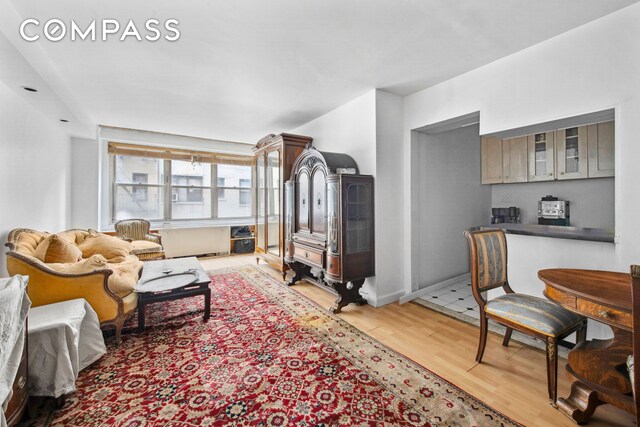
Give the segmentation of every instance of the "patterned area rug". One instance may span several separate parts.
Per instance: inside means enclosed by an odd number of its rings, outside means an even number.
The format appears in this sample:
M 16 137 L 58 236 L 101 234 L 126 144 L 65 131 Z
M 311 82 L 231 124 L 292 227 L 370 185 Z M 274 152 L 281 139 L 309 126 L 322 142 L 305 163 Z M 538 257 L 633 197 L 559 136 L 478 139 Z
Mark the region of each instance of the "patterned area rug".
M 402 425 L 425 426 L 515 426 L 520 425 L 450 383 L 378 342 L 256 268 L 248 266 L 240 269 L 212 271 L 212 318 L 205 324 L 202 319 L 203 299 L 199 297 L 152 305 L 147 308 L 149 328 L 143 334 L 127 333 L 120 347 L 109 346 L 107 355 L 79 375 L 76 393 L 70 396 L 62 409 L 50 413 L 42 423 L 57 426 L 88 426 L 109 425 L 132 426 L 389 426 Z M 136 325 L 133 318 L 128 325 Z

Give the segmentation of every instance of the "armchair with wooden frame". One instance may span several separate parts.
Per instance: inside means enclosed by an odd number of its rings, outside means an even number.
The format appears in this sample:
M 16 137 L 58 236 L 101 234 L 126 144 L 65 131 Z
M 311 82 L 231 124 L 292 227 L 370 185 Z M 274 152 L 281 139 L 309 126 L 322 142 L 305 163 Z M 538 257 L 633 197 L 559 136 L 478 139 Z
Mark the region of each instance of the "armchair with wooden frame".
M 132 254 L 136 255 L 142 261 L 161 259 L 165 259 L 165 253 L 162 244 L 161 235 L 150 232 L 150 222 L 143 219 L 127 219 L 116 222 L 114 225 L 117 237 L 130 241 L 133 247 Z
M 548 394 L 551 406 L 556 406 L 557 390 L 558 341 L 577 331 L 579 341 L 585 339 L 587 323 L 586 318 L 573 313 L 548 300 L 525 294 L 515 293 L 509 284 L 507 273 L 507 244 L 504 231 L 496 229 L 469 231 L 464 233 L 468 240 L 470 251 L 470 263 L 472 292 L 480 308 L 480 335 L 476 361 L 480 364 L 484 353 L 488 331 L 488 320 L 491 319 L 507 328 L 503 341 L 503 346 L 508 346 L 513 330 L 529 335 L 544 341 L 546 350 Z M 501 287 L 506 294 L 487 300 L 486 292 Z

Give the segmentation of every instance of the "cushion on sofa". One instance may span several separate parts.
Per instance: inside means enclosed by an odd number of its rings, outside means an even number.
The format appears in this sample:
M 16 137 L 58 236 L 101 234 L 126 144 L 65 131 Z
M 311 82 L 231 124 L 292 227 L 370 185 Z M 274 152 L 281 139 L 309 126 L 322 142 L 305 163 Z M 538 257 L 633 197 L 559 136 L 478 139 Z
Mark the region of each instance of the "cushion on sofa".
M 82 258 L 82 253 L 77 246 L 66 239 L 60 237 L 56 234 L 52 234 L 39 243 L 33 255 L 38 259 L 46 263 L 69 263 L 76 262 Z
M 122 297 L 123 297 L 131 293 L 134 289 L 138 280 L 140 272 L 143 267 L 143 262 L 138 259 L 135 255 L 128 255 L 122 262 L 114 263 L 108 263 L 106 267 L 114 271 L 108 280 L 108 285 L 110 290 Z
M 76 229 L 67 230 L 62 232 L 56 233 L 58 236 L 63 238 L 77 245 L 79 245 L 89 236 L 89 232 L 85 230 Z
M 101 255 L 97 254 L 78 262 L 68 263 L 52 263 L 48 264 L 48 267 L 59 272 L 69 274 L 82 274 L 89 273 L 107 268 L 107 260 Z
M 34 256 L 36 250 L 38 246 L 46 237 L 51 235 L 48 233 L 36 231 L 28 232 L 25 231 L 20 234 L 15 242 L 15 251 L 23 255 Z
M 78 247 L 82 252 L 82 257 L 87 258 L 98 253 L 103 256 L 111 263 L 118 263 L 124 261 L 131 251 L 132 247 L 130 243 L 118 238 L 90 230 L 90 233 Z

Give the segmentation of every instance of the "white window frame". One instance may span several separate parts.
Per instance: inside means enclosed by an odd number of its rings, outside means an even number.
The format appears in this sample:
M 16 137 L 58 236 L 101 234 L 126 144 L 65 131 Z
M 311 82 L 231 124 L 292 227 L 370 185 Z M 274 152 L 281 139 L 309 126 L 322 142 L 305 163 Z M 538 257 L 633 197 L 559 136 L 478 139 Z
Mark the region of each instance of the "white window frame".
M 210 220 L 226 220 L 230 221 L 254 218 L 255 204 L 255 166 L 245 166 L 251 168 L 251 187 L 245 187 L 217 186 L 217 175 L 218 164 L 214 163 L 207 163 L 211 168 L 211 179 L 210 186 L 177 185 L 173 185 L 171 181 L 172 171 L 172 159 L 160 159 L 163 163 L 163 171 L 162 184 L 139 184 L 118 182 L 114 181 L 116 176 L 115 169 L 117 155 L 121 155 L 127 158 L 127 155 L 121 154 L 109 154 L 109 179 L 111 187 L 110 210 L 112 224 L 118 221 L 116 217 L 117 206 L 116 205 L 118 187 L 124 186 L 129 187 L 133 186 L 141 188 L 162 188 L 163 196 L 163 218 L 143 218 L 153 222 L 165 222 L 169 221 L 186 222 L 192 221 L 199 222 Z M 211 191 L 211 216 L 200 218 L 172 218 L 173 188 L 195 189 L 194 188 Z M 219 217 L 218 212 L 218 190 L 249 190 L 251 193 L 250 212 L 247 216 L 229 217 Z M 247 206 L 247 204 L 240 204 L 240 206 Z M 137 156 L 128 156 L 129 157 L 139 157 Z

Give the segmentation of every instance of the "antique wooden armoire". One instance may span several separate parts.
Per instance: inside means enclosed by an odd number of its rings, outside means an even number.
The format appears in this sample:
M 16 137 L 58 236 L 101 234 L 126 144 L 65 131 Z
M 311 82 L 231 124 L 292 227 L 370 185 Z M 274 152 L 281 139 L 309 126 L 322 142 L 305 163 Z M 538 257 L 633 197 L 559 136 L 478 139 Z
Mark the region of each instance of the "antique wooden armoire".
M 374 260 L 374 190 L 373 176 L 359 175 L 357 165 L 351 157 L 345 154 L 320 152 L 309 145 L 296 160 L 291 171 L 290 180 L 285 183 L 285 223 L 289 225 L 285 230 L 285 261 L 296 273 L 288 284 L 292 285 L 304 277 L 319 285 L 330 288 L 339 295 L 332 312 L 339 312 L 348 303 L 366 304 L 366 300 L 359 293 L 365 278 L 375 275 Z
M 279 135 L 270 134 L 260 140 L 254 148 L 256 160 L 256 236 L 255 253 L 257 262 L 262 259 L 282 272 L 283 279 L 285 279 L 288 268 L 284 261 L 284 230 L 287 226 L 283 213 L 287 207 L 283 196 L 284 192 L 284 182 L 288 180 L 294 162 L 307 145 L 311 143 L 312 138 L 304 136 L 283 133 Z

